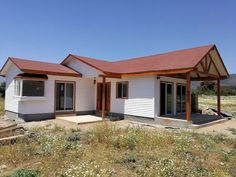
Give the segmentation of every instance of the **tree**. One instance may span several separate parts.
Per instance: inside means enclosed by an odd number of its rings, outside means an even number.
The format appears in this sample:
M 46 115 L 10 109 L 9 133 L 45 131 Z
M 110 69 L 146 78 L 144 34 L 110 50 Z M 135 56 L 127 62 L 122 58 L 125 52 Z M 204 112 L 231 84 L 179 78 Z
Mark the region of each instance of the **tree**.
M 5 95 L 5 86 L 6 86 L 5 82 L 2 82 L 0 85 L 0 91 L 1 97 L 3 97 L 4 99 Z

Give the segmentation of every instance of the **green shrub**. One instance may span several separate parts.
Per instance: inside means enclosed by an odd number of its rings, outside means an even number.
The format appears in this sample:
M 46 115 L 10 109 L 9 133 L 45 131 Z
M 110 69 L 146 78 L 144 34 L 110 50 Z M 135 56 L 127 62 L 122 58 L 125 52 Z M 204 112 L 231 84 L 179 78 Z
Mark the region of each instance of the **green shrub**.
M 40 176 L 40 172 L 38 171 L 26 169 L 20 169 L 18 170 L 8 177 L 39 177 Z
M 66 139 L 68 141 L 80 141 L 81 139 L 80 134 L 78 133 L 72 133 L 68 135 L 67 134 Z

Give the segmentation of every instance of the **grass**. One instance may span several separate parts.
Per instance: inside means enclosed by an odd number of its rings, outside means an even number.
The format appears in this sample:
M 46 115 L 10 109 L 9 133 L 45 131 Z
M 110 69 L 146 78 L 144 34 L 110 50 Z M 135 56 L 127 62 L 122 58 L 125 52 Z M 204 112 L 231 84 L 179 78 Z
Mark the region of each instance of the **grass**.
M 221 108 L 223 111 L 232 112 L 236 113 L 236 96 L 221 96 Z M 217 107 L 217 100 L 216 96 L 209 96 L 201 95 L 203 96 L 199 96 L 199 107 L 201 108 L 212 107 L 216 109 Z
M 0 116 L 4 114 L 4 100 L 1 96 L 0 99 Z
M 177 130 L 163 130 L 139 128 L 119 128 L 107 123 L 103 123 L 87 131 L 82 132 L 79 130 L 65 130 L 60 128 L 50 129 L 34 129 L 30 136 L 24 138 L 18 141 L 14 144 L 1 146 L 0 157 L 0 164 L 4 164 L 8 167 L 3 175 L 13 176 L 19 173 L 31 173 L 35 176 L 87 176 L 91 177 L 96 176 L 150 176 L 182 176 L 234 176 L 236 173 L 236 144 L 235 139 L 231 139 L 221 135 L 216 136 L 199 134 Z

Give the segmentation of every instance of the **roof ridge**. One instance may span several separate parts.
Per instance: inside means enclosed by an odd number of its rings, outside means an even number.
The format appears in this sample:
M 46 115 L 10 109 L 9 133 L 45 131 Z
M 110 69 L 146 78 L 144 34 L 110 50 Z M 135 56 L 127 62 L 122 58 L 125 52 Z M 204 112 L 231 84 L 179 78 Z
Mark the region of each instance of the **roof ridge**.
M 215 46 L 215 44 L 210 44 L 208 45 L 200 46 L 196 47 L 181 49 L 170 51 L 169 51 L 162 53 L 155 54 L 142 56 L 141 57 L 137 57 L 120 60 L 114 61 L 110 61 L 114 63 L 119 62 L 123 62 L 133 60 L 140 59 L 142 58 L 147 59 L 148 57 L 152 57 L 156 56 L 165 55 L 172 53 L 181 52 L 189 50 L 197 49 L 206 47 L 210 47 L 208 48 Z
M 94 60 L 106 62 L 110 63 L 123 62 L 137 59 L 150 57 L 164 55 L 177 52 L 182 52 L 187 50 L 200 49 L 198 48 L 210 47 L 208 48 L 215 46 L 215 44 L 207 44 L 209 45 L 196 46 L 198 47 L 187 48 L 175 50 L 171 50 L 163 53 L 159 53 L 150 55 L 146 55 L 138 57 L 129 58 L 125 59 L 120 59 L 113 61 L 108 61 L 104 59 L 92 58 L 93 57 L 82 56 L 75 54 L 68 54 L 73 56 L 75 57 Z

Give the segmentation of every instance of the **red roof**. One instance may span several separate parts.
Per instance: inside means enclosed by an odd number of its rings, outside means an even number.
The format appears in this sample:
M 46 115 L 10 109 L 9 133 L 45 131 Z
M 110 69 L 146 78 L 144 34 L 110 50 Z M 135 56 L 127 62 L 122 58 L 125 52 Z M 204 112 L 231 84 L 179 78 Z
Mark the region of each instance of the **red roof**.
M 18 58 L 9 57 L 9 60 L 13 62 L 20 70 L 26 73 L 43 74 L 55 75 L 70 76 L 77 76 L 75 77 L 81 76 L 81 74 L 63 65 L 59 64 L 50 63 L 46 62 L 35 61 L 22 59 Z
M 104 72 L 124 74 L 134 73 L 147 72 L 156 71 L 173 70 L 193 68 L 200 62 L 203 58 L 214 46 L 215 45 L 208 45 L 206 46 L 198 47 L 194 48 L 175 51 L 169 52 L 167 53 L 148 56 L 136 58 L 120 61 L 111 62 L 85 57 L 80 56 L 76 55 L 72 55 L 72 54 L 67 57 L 71 56 L 100 70 Z M 63 64 L 66 60 L 66 59 L 61 63 Z

